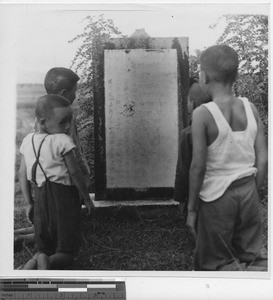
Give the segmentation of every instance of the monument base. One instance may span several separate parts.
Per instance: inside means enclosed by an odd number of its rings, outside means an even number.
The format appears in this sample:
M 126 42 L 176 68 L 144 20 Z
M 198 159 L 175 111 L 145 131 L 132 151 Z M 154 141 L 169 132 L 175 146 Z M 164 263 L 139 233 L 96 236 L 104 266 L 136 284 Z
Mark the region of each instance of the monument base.
M 89 195 L 96 209 L 97 208 L 110 207 L 139 206 L 163 206 L 178 205 L 179 203 L 173 200 L 174 199 L 166 200 L 130 200 L 114 201 L 110 201 L 104 200 L 96 201 L 95 198 L 95 194 L 93 193 Z

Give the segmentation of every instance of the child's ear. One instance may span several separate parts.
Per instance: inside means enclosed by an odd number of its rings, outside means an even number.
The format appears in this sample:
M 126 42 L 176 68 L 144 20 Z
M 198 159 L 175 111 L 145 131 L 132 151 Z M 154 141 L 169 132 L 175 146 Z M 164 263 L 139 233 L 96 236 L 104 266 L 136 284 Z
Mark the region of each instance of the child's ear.
M 200 84 L 204 84 L 208 83 L 208 76 L 207 75 L 204 71 L 200 71 L 199 76 L 199 80 Z
M 47 127 L 46 126 L 46 119 L 44 118 L 37 118 L 39 125 L 43 128 Z

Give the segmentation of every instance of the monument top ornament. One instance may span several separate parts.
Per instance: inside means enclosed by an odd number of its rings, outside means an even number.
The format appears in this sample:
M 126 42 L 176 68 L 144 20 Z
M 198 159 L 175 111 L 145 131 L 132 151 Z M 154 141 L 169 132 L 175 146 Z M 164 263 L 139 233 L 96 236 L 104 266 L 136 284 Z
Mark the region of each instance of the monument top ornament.
M 134 33 L 129 37 L 132 38 L 148 38 L 150 37 L 148 33 L 147 34 L 144 28 L 140 28 L 142 29 L 136 29 Z

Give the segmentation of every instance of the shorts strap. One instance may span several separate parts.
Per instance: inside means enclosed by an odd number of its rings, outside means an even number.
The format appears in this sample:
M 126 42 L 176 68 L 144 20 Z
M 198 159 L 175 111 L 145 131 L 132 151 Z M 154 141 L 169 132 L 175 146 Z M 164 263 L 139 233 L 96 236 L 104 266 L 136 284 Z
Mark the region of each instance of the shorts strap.
M 36 151 L 34 144 L 34 138 L 35 132 L 32 136 L 32 143 L 34 154 L 36 158 L 36 160 L 33 165 L 32 168 L 32 173 L 31 171 L 32 178 L 32 182 L 33 182 L 37 185 L 36 177 L 37 167 L 39 165 L 44 175 L 46 180 L 48 180 L 48 179 L 43 168 L 40 163 L 39 160 L 41 149 L 42 146 L 45 140 L 48 135 L 48 134 L 44 137 L 40 144 L 38 150 L 38 154 Z

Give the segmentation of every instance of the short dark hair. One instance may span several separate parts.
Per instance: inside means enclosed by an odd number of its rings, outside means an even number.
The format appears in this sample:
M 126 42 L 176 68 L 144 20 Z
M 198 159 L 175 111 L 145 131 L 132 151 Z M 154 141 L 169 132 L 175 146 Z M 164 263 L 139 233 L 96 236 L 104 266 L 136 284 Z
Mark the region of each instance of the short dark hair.
M 201 71 L 204 71 L 209 80 L 225 83 L 231 83 L 231 84 L 235 81 L 237 74 L 239 62 L 238 59 L 238 55 L 234 49 L 226 45 L 216 45 L 208 48 L 201 53 L 200 59 L 200 63 Z
M 201 105 L 209 102 L 212 101 L 212 97 L 203 89 L 199 83 L 194 83 L 191 87 L 189 91 L 189 99 L 192 103 L 193 101 L 193 109 L 194 109 Z
M 35 109 L 35 114 L 38 119 L 41 118 L 47 118 L 51 116 L 53 112 L 53 109 L 59 107 L 67 107 L 71 104 L 70 103 L 66 98 L 58 95 L 52 94 L 47 94 L 37 99 Z
M 61 67 L 57 67 L 49 70 L 46 75 L 44 81 L 44 86 L 48 94 L 56 94 L 63 89 L 69 90 L 70 91 L 75 85 L 78 81 L 80 79 L 78 75 L 71 70 L 66 68 Z

